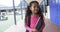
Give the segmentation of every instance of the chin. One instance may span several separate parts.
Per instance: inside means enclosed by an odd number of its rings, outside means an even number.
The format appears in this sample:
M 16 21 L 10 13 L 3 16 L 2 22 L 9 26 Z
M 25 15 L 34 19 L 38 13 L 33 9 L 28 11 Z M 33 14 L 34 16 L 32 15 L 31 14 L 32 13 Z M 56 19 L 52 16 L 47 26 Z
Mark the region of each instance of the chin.
M 34 12 L 37 13 L 38 13 L 38 11 Z

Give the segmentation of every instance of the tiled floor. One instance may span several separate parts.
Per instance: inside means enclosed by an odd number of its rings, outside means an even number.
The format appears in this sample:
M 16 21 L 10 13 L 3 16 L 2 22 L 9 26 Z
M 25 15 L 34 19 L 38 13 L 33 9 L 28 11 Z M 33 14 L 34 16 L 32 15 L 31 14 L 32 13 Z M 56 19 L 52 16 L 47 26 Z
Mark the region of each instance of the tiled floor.
M 45 19 L 45 27 L 43 31 L 44 32 L 60 32 L 60 27 L 59 27 L 52 23 L 49 19 Z

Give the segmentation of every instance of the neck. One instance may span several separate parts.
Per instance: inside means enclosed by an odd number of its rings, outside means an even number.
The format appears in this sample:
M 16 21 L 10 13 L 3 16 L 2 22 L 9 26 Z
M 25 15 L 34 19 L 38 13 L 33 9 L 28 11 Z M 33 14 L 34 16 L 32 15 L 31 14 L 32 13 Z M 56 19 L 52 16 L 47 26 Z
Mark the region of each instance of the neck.
M 32 14 L 32 16 L 36 16 L 38 14 Z

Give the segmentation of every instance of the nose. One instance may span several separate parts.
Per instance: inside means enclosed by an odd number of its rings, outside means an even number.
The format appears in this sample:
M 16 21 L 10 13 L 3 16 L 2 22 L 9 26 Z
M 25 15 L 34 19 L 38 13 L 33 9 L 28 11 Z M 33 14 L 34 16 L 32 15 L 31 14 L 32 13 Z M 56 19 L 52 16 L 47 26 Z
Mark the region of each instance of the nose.
M 38 10 L 37 6 L 36 8 L 35 6 L 35 10 Z

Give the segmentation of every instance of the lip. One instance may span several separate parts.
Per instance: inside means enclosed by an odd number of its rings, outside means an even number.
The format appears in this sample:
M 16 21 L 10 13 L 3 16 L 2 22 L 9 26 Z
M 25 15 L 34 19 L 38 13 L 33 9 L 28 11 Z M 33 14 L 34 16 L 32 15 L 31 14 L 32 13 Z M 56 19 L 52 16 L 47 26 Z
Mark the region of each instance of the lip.
M 39 10 L 35 10 L 33 11 L 37 11 Z

